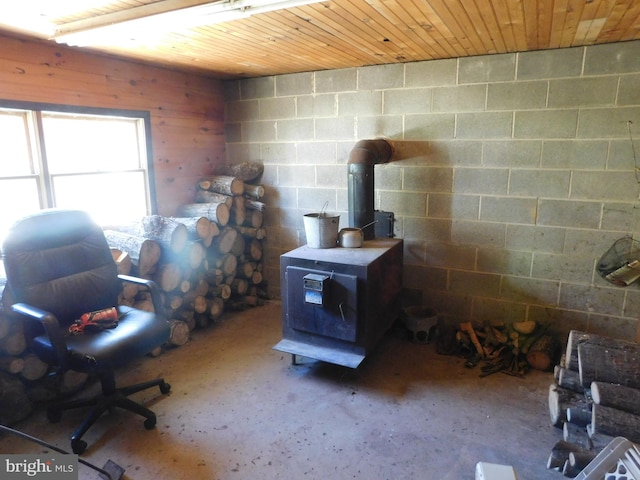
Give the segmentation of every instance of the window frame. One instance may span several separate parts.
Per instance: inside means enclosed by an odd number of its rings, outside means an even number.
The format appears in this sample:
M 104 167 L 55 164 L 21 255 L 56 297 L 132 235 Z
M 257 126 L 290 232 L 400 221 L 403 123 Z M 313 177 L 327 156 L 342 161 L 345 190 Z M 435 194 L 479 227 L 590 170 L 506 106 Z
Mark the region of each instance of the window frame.
M 151 115 L 149 111 L 95 107 L 48 103 L 11 100 L 0 99 L 0 108 L 37 112 L 33 119 L 39 124 L 35 126 L 30 125 L 31 133 L 35 133 L 39 138 L 30 138 L 32 153 L 32 162 L 39 165 L 38 182 L 39 198 L 40 204 L 46 206 L 40 208 L 47 208 L 54 205 L 52 179 L 48 169 L 46 154 L 41 148 L 44 143 L 44 135 L 41 116 L 42 112 L 51 112 L 55 113 L 129 118 L 142 120 L 144 127 L 144 135 L 146 158 L 146 166 L 149 200 L 150 216 L 157 213 L 157 203 L 153 157 L 151 123 Z

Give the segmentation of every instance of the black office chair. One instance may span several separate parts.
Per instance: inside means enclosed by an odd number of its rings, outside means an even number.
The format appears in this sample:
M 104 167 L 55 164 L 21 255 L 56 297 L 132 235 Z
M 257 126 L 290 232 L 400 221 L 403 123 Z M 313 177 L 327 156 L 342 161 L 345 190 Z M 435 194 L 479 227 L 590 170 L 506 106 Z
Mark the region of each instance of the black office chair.
M 169 339 L 170 327 L 164 315 L 157 285 L 151 281 L 117 274 L 116 266 L 102 229 L 83 211 L 50 209 L 24 218 L 13 225 L 4 242 L 3 251 L 7 282 L 3 297 L 5 308 L 18 314 L 24 321 L 32 350 L 58 374 L 71 370 L 95 374 L 101 381 L 102 395 L 86 400 L 72 400 L 51 405 L 47 410 L 48 419 L 53 422 L 59 421 L 63 410 L 86 406 L 94 407 L 71 437 L 71 446 L 74 453 L 81 454 L 88 446 L 81 438 L 102 414 L 112 407 L 120 407 L 145 417 L 144 426 L 148 429 L 155 428 L 156 416 L 152 411 L 128 398 L 132 394 L 157 385 L 162 393 L 169 393 L 170 385 L 161 378 L 129 387 L 116 388 L 114 370 L 138 356 L 146 354 Z M 151 292 L 155 314 L 123 306 L 117 306 L 117 299 L 123 280 L 140 283 Z M 71 334 L 68 328 L 85 313 L 110 308 L 117 307 L 117 327 L 103 329 L 99 326 L 87 327 L 83 333 Z

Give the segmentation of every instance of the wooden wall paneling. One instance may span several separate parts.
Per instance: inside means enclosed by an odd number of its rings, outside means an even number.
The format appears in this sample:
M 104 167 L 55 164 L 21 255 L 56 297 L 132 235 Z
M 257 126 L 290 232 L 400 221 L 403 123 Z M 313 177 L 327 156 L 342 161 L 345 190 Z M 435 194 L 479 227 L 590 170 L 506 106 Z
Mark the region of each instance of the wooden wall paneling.
M 572 46 L 582 13 L 584 5 L 584 0 L 569 0 L 567 7 L 567 13 L 562 37 L 561 48 Z
M 88 107 L 150 111 L 151 120 L 151 136 L 158 214 L 173 215 L 181 205 L 191 202 L 195 192 L 183 186 L 197 182 L 197 178 L 211 173 L 216 163 L 225 162 L 224 103 L 221 82 L 213 79 L 83 52 L 79 50 L 43 42 L 32 42 L 10 37 L 0 37 L 0 42 L 8 47 L 0 52 L 0 81 L 3 85 L 1 97 L 10 100 L 74 105 Z M 24 73 L 13 73 L 16 67 L 23 69 Z
M 528 47 L 526 32 L 526 22 L 524 16 L 525 13 L 520 2 L 516 3 L 512 2 L 507 2 L 507 7 L 509 14 L 511 28 L 513 32 L 515 41 L 515 49 L 518 51 L 526 51 Z
M 447 25 L 449 29 L 458 41 L 464 50 L 464 56 L 477 54 L 478 51 L 473 42 L 481 43 L 480 42 L 472 26 L 469 30 L 468 18 L 465 11 L 461 8 L 459 3 L 455 4 L 442 0 L 429 0 L 429 3 L 435 14 Z M 449 3 L 456 9 L 453 13 L 450 9 Z

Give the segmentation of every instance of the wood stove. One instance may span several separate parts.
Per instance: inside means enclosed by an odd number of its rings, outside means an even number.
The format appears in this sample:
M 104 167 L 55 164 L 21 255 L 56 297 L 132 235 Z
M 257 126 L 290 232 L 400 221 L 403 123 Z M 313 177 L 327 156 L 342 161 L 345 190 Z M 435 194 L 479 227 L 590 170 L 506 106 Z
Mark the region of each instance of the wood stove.
M 283 338 L 273 349 L 291 354 L 294 364 L 298 355 L 352 368 L 357 368 L 399 316 L 402 275 L 403 241 L 399 239 L 380 238 L 364 241 L 362 248 L 341 248 L 317 249 L 303 246 L 280 256 L 281 271 Z

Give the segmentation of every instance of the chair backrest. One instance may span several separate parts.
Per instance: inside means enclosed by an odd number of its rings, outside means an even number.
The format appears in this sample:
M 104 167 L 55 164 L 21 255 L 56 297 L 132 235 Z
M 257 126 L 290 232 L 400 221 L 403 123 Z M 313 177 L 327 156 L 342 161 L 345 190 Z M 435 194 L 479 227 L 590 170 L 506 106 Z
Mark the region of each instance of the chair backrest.
M 117 269 L 103 231 L 85 211 L 49 209 L 21 219 L 12 226 L 3 244 L 4 261 L 8 287 L 12 302 L 23 302 L 53 313 L 64 327 L 84 313 L 116 305 L 120 286 L 117 276 Z

